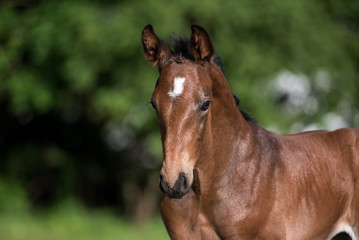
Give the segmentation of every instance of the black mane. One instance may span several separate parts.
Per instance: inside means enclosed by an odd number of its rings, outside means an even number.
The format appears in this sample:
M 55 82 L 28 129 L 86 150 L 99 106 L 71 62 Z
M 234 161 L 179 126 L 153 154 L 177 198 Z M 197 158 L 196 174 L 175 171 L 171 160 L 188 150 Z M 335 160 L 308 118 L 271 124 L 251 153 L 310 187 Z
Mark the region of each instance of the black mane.
M 175 57 L 175 61 L 181 62 L 181 58 L 189 59 L 190 60 L 194 60 L 194 56 L 191 54 L 190 47 L 190 42 L 188 38 L 176 35 L 174 35 L 172 40 L 173 50 L 172 52 Z M 246 111 L 240 109 L 239 107 L 240 103 L 240 99 L 235 95 L 233 93 L 233 97 L 236 104 L 238 108 L 245 120 L 249 122 L 256 123 L 256 121 L 251 117 L 249 115 Z M 219 56 L 215 55 L 214 62 L 221 70 L 225 75 L 224 67 L 224 64 Z

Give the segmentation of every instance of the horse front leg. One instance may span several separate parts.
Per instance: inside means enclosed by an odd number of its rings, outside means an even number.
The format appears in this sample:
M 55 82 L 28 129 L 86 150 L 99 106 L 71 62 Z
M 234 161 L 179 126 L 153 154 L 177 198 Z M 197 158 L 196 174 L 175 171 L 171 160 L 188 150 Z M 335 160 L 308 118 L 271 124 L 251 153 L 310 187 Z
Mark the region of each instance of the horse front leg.
M 169 199 L 166 197 L 162 200 L 161 205 L 161 216 L 166 228 L 169 235 L 172 240 L 220 240 L 220 238 L 215 231 L 209 220 L 206 218 L 205 214 L 201 213 L 199 201 L 194 193 L 192 191 L 180 199 Z
M 172 240 L 197 240 L 201 239 L 201 234 L 196 225 L 199 212 L 199 203 L 192 191 L 180 199 L 170 199 L 166 197 L 162 200 L 160 209 L 162 218 L 166 228 L 169 235 Z

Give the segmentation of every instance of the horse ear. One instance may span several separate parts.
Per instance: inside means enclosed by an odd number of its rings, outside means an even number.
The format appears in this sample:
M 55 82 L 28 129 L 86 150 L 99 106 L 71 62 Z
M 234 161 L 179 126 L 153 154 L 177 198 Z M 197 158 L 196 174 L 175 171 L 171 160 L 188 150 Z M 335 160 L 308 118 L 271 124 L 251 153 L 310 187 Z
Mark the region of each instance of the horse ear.
M 201 27 L 196 25 L 192 25 L 191 28 L 192 29 L 192 33 L 190 41 L 190 49 L 192 54 L 195 58 L 196 61 L 212 61 L 214 58 L 214 50 L 210 39 L 209 36 L 205 30 Z
M 171 52 L 165 43 L 157 37 L 157 36 L 154 32 L 152 25 L 149 24 L 143 29 L 142 34 L 142 44 L 146 59 L 152 62 L 157 66 L 161 68 L 164 64 L 170 57 L 172 53 Z

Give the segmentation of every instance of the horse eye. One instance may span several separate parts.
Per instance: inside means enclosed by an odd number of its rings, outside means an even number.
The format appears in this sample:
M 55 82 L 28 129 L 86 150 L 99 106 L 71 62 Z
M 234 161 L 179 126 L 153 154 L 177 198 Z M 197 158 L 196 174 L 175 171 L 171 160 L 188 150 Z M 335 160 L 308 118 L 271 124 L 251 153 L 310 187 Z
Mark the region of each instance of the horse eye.
M 153 109 L 153 110 L 157 111 L 157 107 L 153 101 L 150 102 L 150 103 Z
M 212 101 L 208 100 L 206 101 L 202 104 L 202 105 L 200 109 L 201 111 L 205 111 L 208 110 L 210 102 Z

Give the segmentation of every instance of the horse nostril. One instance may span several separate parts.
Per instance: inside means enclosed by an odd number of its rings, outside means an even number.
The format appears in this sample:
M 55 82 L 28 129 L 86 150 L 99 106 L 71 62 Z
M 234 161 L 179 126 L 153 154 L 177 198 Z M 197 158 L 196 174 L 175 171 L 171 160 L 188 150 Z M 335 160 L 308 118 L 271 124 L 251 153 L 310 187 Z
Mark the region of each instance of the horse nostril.
M 181 172 L 178 178 L 175 183 L 174 188 L 177 192 L 180 197 L 187 193 L 188 193 L 190 187 L 189 184 L 188 178 L 186 174 Z
M 187 176 L 185 173 L 181 173 L 179 177 L 180 178 L 182 182 L 181 191 L 183 193 L 187 193 L 189 189 L 188 177 Z
M 166 181 L 165 181 L 163 176 L 161 172 L 160 174 L 159 181 L 159 186 L 160 190 L 164 193 L 167 193 L 169 191 L 169 187 Z
M 184 173 L 180 173 L 172 189 L 166 181 L 164 177 L 161 172 L 159 179 L 159 187 L 162 192 L 166 194 L 167 197 L 172 198 L 176 198 L 178 199 L 182 197 L 189 192 L 190 186 L 190 184 L 187 175 Z

